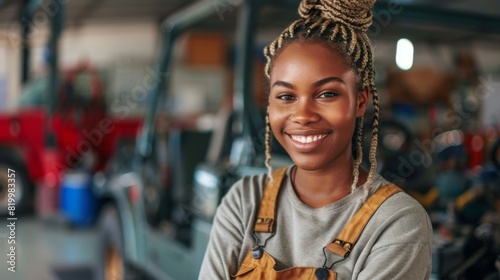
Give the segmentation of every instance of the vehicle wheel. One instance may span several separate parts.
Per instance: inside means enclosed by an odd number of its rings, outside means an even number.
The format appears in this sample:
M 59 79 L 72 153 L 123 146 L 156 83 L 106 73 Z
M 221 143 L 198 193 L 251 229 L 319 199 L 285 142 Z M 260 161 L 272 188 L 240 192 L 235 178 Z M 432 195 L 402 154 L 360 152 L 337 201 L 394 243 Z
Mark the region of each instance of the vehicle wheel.
M 12 152 L 0 148 L 0 215 L 2 216 L 9 215 L 9 188 L 10 184 L 14 184 L 15 188 L 13 197 L 15 205 L 14 215 L 18 215 L 23 214 L 32 209 L 33 196 L 32 189 L 26 169 L 20 158 Z M 15 174 L 13 176 L 9 174 Z
M 101 213 L 98 224 L 99 234 L 99 253 L 95 279 L 100 280 L 137 280 L 141 279 L 126 263 L 124 257 L 123 235 L 122 230 L 121 223 L 117 208 L 110 204 L 104 207 Z

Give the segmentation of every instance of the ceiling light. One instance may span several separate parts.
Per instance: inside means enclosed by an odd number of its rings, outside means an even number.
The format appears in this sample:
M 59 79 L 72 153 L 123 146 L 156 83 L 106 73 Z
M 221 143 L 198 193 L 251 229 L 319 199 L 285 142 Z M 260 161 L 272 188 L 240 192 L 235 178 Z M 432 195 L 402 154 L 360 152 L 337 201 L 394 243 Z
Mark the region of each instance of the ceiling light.
M 413 63 L 414 48 L 413 45 L 410 40 L 403 38 L 399 40 L 398 40 L 397 44 L 396 55 L 396 63 L 399 68 L 403 70 L 408 70 L 412 67 Z

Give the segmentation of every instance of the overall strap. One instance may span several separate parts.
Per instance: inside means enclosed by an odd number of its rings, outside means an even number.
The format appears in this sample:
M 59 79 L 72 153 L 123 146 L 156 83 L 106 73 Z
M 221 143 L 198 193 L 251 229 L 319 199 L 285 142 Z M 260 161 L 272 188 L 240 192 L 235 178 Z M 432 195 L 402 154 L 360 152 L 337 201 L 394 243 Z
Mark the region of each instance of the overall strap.
M 263 195 L 259 209 L 256 222 L 254 226 L 254 232 L 274 233 L 275 228 L 276 214 L 276 202 L 280 187 L 283 179 L 288 167 L 284 167 L 277 170 L 273 172 L 272 176 L 273 176 L 272 180 L 269 180 L 264 190 Z
M 402 191 L 400 188 L 393 184 L 387 184 L 378 189 L 373 195 L 371 195 L 345 227 L 334 241 L 326 246 L 326 249 L 331 252 L 344 258 L 346 258 L 357 241 L 367 223 L 383 202 L 395 193 Z

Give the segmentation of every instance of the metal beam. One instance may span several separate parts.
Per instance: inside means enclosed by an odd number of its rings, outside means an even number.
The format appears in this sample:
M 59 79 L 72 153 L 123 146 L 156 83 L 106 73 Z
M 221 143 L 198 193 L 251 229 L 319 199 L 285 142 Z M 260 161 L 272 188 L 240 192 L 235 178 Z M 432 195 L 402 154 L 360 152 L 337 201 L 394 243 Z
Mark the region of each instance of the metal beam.
M 33 15 L 30 11 L 29 7 L 33 1 L 25 0 L 19 16 L 21 39 L 20 37 L 21 47 L 21 85 L 25 85 L 29 80 L 29 75 L 30 49 L 30 45 L 29 36 L 31 32 L 31 28 Z
M 27 14 L 33 15 L 39 8 L 42 5 L 43 1 L 43 0 L 28 0 L 26 1 L 21 13 L 24 14 L 29 15 Z
M 65 4 L 54 0 L 50 27 L 51 32 L 48 44 L 49 62 L 49 80 L 45 102 L 49 105 L 48 108 L 49 119 L 53 115 L 56 108 L 57 96 L 59 85 L 58 80 L 58 58 L 59 50 L 58 45 L 64 24 Z M 47 147 L 53 147 L 56 145 L 54 136 L 50 128 L 47 133 L 46 144 Z
M 262 123 L 258 123 L 260 115 L 255 108 L 253 89 L 253 79 L 255 39 L 256 24 L 258 12 L 259 3 L 250 0 L 243 3 L 238 30 L 240 33 L 238 34 L 237 49 L 235 76 L 235 86 L 234 107 L 236 112 L 241 115 L 239 117 L 242 123 L 242 134 L 247 137 L 253 136 L 252 133 L 256 127 L 264 127 Z
M 500 18 L 486 15 L 460 11 L 441 8 L 437 8 L 432 6 L 400 5 L 401 12 L 397 13 L 390 13 L 389 7 L 392 1 L 378 1 L 375 5 L 373 10 L 374 16 L 374 24 L 387 24 L 385 18 L 389 13 L 391 25 L 393 21 L 398 22 L 405 22 L 431 24 L 441 26 L 450 27 L 455 29 L 466 30 L 482 33 L 496 34 L 500 34 Z
M 244 0 L 221 1 L 209 0 L 205 0 L 197 2 L 182 10 L 169 16 L 166 20 L 164 20 L 161 27 L 162 27 L 163 32 L 168 32 L 184 30 L 205 20 L 212 16 L 217 15 L 222 12 L 226 9 L 239 6 Z
M 374 24 L 381 23 L 383 15 L 389 12 L 391 20 L 409 22 L 424 23 L 441 26 L 446 26 L 458 29 L 469 30 L 481 33 L 491 33 L 500 34 L 500 17 L 450 9 L 454 2 L 450 1 L 443 5 L 443 3 L 434 1 L 427 5 L 407 4 L 403 4 L 402 1 L 385 0 L 381 1 L 380 0 L 375 3 L 373 10 L 374 16 Z M 301 0 L 260 0 L 264 4 L 269 4 L 278 5 L 282 7 L 288 7 L 292 9 L 297 9 Z M 401 13 L 390 13 L 390 8 L 390 7 L 400 6 Z
M 158 63 L 155 68 L 157 78 L 157 83 L 148 91 L 149 103 L 145 121 L 137 146 L 137 153 L 140 157 L 137 159 L 141 161 L 149 157 L 152 151 L 152 144 L 154 136 L 155 125 L 155 118 L 162 95 L 168 86 L 166 77 L 170 67 L 172 54 L 174 47 L 174 43 L 179 35 L 188 28 L 201 22 L 217 14 L 219 1 L 209 0 L 206 0 L 197 2 L 178 12 L 173 14 L 161 23 L 161 28 L 163 35 L 163 46 Z
M 0 11 L 7 7 L 11 4 L 14 3 L 14 0 L 0 0 Z
M 92 0 L 87 3 L 74 18 L 73 20 L 73 24 L 76 25 L 81 25 L 85 18 L 86 18 L 90 15 L 104 3 L 107 2 L 104 0 Z

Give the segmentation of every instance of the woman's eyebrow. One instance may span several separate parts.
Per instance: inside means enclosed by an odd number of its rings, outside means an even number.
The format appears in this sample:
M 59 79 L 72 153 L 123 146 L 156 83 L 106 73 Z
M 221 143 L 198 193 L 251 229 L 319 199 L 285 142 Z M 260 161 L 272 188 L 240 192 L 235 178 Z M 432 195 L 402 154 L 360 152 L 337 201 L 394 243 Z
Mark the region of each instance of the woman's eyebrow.
M 338 82 L 344 84 L 345 84 L 344 80 L 338 77 L 328 77 L 323 79 L 322 79 L 318 81 L 313 84 L 313 87 L 319 87 L 325 84 L 332 82 Z
M 311 86 L 314 87 L 319 87 L 325 84 L 332 82 L 338 82 L 344 84 L 345 84 L 344 80 L 338 77 L 327 77 L 316 82 Z M 281 81 L 277 81 L 275 82 L 274 82 L 271 88 L 276 86 L 280 86 L 291 89 L 295 89 L 295 86 L 292 84 L 287 82 Z
M 280 86 L 291 89 L 295 89 L 295 86 L 290 83 L 282 81 L 275 81 L 277 82 L 273 83 L 272 87 L 279 86 Z

